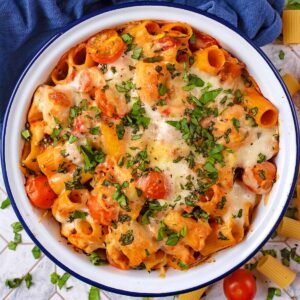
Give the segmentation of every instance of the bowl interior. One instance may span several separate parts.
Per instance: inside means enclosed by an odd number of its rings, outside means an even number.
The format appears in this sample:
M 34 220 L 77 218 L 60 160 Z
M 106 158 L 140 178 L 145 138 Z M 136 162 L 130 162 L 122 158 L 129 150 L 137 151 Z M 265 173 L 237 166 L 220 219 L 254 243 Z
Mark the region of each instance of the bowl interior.
M 297 168 L 297 131 L 292 107 L 285 91 L 273 70 L 257 50 L 236 32 L 219 22 L 207 16 L 185 9 L 177 7 L 163 6 L 158 4 L 123 7 L 88 18 L 56 37 L 34 60 L 27 72 L 22 78 L 16 91 L 4 127 L 5 133 L 3 137 L 3 169 L 7 189 L 13 199 L 13 204 L 19 218 L 25 223 L 25 227 L 34 240 L 51 259 L 72 274 L 89 283 L 119 293 L 135 295 L 157 295 L 177 294 L 183 291 L 205 285 L 220 278 L 251 257 L 265 241 L 282 215 L 287 203 L 294 181 Z M 256 80 L 263 94 L 276 105 L 279 110 L 280 134 L 280 151 L 276 159 L 279 177 L 265 205 L 263 200 L 257 208 L 250 231 L 243 242 L 232 248 L 220 252 L 214 255 L 214 261 L 194 268 L 186 272 L 168 270 L 166 278 L 160 278 L 158 272 L 134 271 L 121 271 L 109 266 L 98 267 L 92 265 L 84 255 L 74 251 L 59 234 L 59 226 L 51 217 L 44 218 L 40 222 L 41 211 L 33 208 L 27 198 L 23 186 L 24 180 L 19 168 L 19 159 L 22 147 L 20 132 L 24 126 L 27 111 L 33 94 L 37 86 L 46 81 L 50 72 L 62 54 L 72 47 L 100 30 L 118 25 L 127 22 L 142 19 L 153 19 L 185 22 L 198 29 L 211 35 L 217 39 L 223 47 L 241 60 L 246 63 L 249 72 Z

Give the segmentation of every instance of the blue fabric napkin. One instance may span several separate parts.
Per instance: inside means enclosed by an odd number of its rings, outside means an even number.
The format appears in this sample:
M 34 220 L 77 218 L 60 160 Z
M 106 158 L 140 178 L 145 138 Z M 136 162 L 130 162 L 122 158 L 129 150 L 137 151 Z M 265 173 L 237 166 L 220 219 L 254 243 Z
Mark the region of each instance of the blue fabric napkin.
M 117 3 L 122 3 L 127 1 L 111 0 L 105 0 L 103 1 L 95 0 L 2 0 L 0 2 L 0 130 L 2 125 L 5 110 L 14 86 L 23 69 L 32 57 L 36 51 L 40 50 L 41 45 L 68 23 L 98 9 Z M 173 0 L 166 2 L 174 2 L 197 7 L 212 14 L 222 18 L 241 30 L 259 46 L 269 43 L 275 39 L 281 32 L 281 21 L 280 14 L 284 5 L 284 0 Z M 136 2 L 130 0 L 126 2 Z

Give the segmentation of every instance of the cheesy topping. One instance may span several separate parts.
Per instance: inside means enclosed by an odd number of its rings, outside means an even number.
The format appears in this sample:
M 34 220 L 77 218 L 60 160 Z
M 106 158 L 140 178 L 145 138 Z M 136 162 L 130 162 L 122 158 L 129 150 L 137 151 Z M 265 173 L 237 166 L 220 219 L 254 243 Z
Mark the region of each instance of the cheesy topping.
M 61 225 L 61 233 L 74 246 L 85 251 L 96 264 L 103 260 L 120 269 L 138 268 L 159 269 L 167 266 L 179 269 L 186 269 L 199 263 L 215 252 L 241 242 L 251 222 L 251 215 L 258 202 L 258 196 L 269 192 L 276 178 L 276 167 L 272 161 L 278 150 L 278 139 L 277 110 L 260 92 L 254 80 L 248 73 L 245 65 L 220 46 L 215 39 L 182 23 L 159 23 L 152 21 L 139 21 L 100 32 L 83 43 L 73 48 L 63 56 L 51 74 L 51 80 L 37 88 L 28 116 L 27 132 L 22 135 L 27 139 L 22 159 L 28 196 L 37 207 L 51 208 L 54 217 Z M 44 180 L 48 195 L 47 201 L 35 197 L 27 186 L 39 180 Z M 99 258 L 104 252 L 106 258 Z

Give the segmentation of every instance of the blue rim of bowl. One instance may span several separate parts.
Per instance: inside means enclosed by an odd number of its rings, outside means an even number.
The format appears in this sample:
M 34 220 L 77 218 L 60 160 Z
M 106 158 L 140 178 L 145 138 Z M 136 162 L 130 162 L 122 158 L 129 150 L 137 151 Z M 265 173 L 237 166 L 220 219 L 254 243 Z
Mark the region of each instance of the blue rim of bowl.
M 116 293 L 128 296 L 141 297 L 159 297 L 170 296 L 189 292 L 212 284 L 222 279 L 243 265 L 257 253 L 261 248 L 270 238 L 273 233 L 276 229 L 285 213 L 286 210 L 293 195 L 297 179 L 300 156 L 299 154 L 300 144 L 299 130 L 297 116 L 292 100 L 282 79 L 275 67 L 268 58 L 246 35 L 223 19 L 196 8 L 180 4 L 150 1 L 141 1 L 134 3 L 126 3 L 114 5 L 97 10 L 67 25 L 47 41 L 34 56 L 25 68 L 19 78 L 9 100 L 4 119 L 2 132 L 1 153 L 1 161 L 2 169 L 5 186 L 13 208 L 17 216 L 27 233 L 33 241 L 42 251 L 45 255 L 57 265 L 76 278 L 88 284 L 105 290 L 109 292 Z M 293 180 L 287 200 L 280 216 L 271 231 L 259 245 L 248 257 L 225 273 L 205 283 L 188 289 L 163 293 L 144 293 L 121 290 L 104 285 L 84 277 L 70 269 L 58 260 L 43 247 L 28 227 L 25 221 L 21 215 L 12 196 L 7 176 L 5 160 L 5 138 L 7 123 L 11 107 L 16 93 L 23 79 L 36 60 L 43 52 L 51 44 L 64 33 L 70 29 L 86 20 L 101 14 L 123 8 L 138 6 L 147 6 L 145 5 L 157 6 L 172 7 L 194 12 L 214 20 L 229 28 L 239 35 L 251 45 L 262 57 L 271 69 L 284 90 L 286 96 L 292 113 L 296 137 L 296 161 Z

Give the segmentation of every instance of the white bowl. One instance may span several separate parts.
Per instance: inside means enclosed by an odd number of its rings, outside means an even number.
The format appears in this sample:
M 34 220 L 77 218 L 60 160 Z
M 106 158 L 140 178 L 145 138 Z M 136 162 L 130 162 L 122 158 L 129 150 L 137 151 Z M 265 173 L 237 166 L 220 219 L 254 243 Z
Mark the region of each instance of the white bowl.
M 292 102 L 279 75 L 274 67 L 262 52 L 249 41 L 224 21 L 195 9 L 179 5 L 156 3 L 147 4 L 140 3 L 135 5 L 128 4 L 118 6 L 100 11 L 74 23 L 55 36 L 40 50 L 27 67 L 18 82 L 11 98 L 3 127 L 2 146 L 2 167 L 6 187 L 16 213 L 27 232 L 33 240 L 49 258 L 72 275 L 88 283 L 113 292 L 136 296 L 163 296 L 185 292 L 210 284 L 222 278 L 248 260 L 262 247 L 278 224 L 286 209 L 293 192 L 298 171 L 299 155 L 298 125 L 296 116 Z M 262 200 L 257 208 L 250 230 L 244 241 L 232 248 L 224 250 L 214 255 L 214 262 L 202 264 L 185 272 L 169 269 L 165 278 L 160 278 L 158 272 L 135 271 L 122 271 L 110 266 L 95 266 L 90 263 L 85 255 L 75 252 L 60 235 L 58 223 L 50 218 L 40 221 L 41 211 L 34 209 L 27 198 L 24 187 L 24 178 L 19 168 L 19 161 L 22 145 L 20 133 L 24 126 L 27 112 L 33 93 L 38 85 L 45 82 L 50 72 L 64 52 L 100 30 L 118 25 L 129 21 L 142 19 L 154 19 L 186 22 L 194 27 L 211 35 L 217 39 L 223 47 L 246 64 L 250 73 L 256 80 L 263 94 L 275 104 L 279 110 L 280 136 L 280 150 L 276 160 L 279 177 L 273 188 L 266 205 Z

